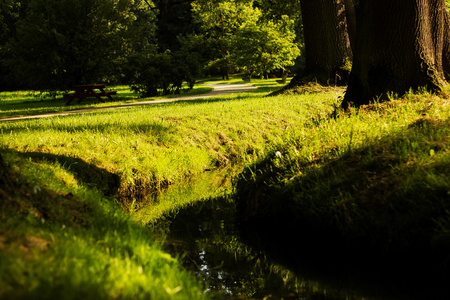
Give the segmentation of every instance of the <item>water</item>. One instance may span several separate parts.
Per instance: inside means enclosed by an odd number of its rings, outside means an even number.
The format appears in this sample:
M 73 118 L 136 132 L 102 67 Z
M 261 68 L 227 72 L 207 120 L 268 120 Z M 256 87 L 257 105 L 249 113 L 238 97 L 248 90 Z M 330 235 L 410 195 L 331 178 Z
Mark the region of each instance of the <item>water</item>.
M 371 274 L 371 270 L 362 270 L 360 274 L 354 272 L 349 276 L 344 264 L 340 263 L 338 269 L 333 269 L 334 265 L 320 257 L 314 257 L 310 251 L 306 257 L 300 251 L 298 257 L 302 264 L 290 263 L 289 258 L 284 259 L 282 254 L 293 251 L 284 251 L 283 247 L 308 247 L 308 241 L 294 240 L 276 246 L 278 255 L 273 255 L 273 251 L 261 248 L 243 238 L 236 226 L 234 202 L 226 197 L 206 197 L 202 201 L 198 201 L 175 214 L 164 219 L 158 225 L 158 229 L 166 235 L 165 249 L 175 256 L 180 256 L 185 267 L 193 272 L 197 278 L 205 283 L 205 292 L 210 294 L 213 299 L 276 299 L 383 300 L 422 299 L 445 299 L 433 296 L 436 293 L 428 293 L 426 287 L 415 293 L 419 286 L 410 286 L 408 291 L 399 288 L 408 288 L 408 283 L 404 282 L 403 278 L 389 277 L 390 269 L 377 274 L 378 278 L 385 279 L 379 282 L 366 274 Z M 194 195 L 198 197 L 198 193 L 188 193 L 189 189 L 195 189 L 195 184 L 180 189 L 180 195 Z M 212 196 L 217 185 L 205 189 L 203 180 L 202 191 L 209 191 Z M 253 236 L 252 241 L 266 238 Z M 178 194 L 173 192 L 170 193 L 173 197 Z M 191 198 L 188 202 L 194 203 Z
M 185 267 L 193 271 L 200 280 L 206 283 L 206 292 L 211 294 L 215 299 L 360 299 L 372 300 L 379 299 L 395 299 L 390 297 L 372 296 L 357 290 L 341 289 L 336 285 L 301 276 L 296 272 L 274 261 L 263 251 L 255 249 L 243 242 L 235 226 L 233 202 L 225 199 L 217 199 L 198 203 L 181 211 L 175 216 L 166 219 L 163 226 L 167 232 L 166 249 L 174 255 L 181 255 Z

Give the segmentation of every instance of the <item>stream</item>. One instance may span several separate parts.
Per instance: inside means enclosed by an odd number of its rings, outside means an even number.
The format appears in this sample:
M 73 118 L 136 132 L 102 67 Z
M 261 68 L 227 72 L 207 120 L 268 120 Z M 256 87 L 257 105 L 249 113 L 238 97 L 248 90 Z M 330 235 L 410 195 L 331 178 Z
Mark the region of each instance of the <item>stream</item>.
M 234 203 L 223 186 L 224 182 L 206 177 L 198 182 L 189 184 L 183 187 L 175 187 L 169 192 L 161 195 L 159 201 L 170 201 L 170 197 L 193 197 L 198 199 L 178 212 L 164 218 L 154 226 L 155 231 L 164 236 L 164 250 L 180 258 L 185 268 L 192 271 L 205 285 L 205 291 L 214 299 L 275 299 L 382 300 L 421 299 L 439 299 L 426 292 L 413 292 L 418 286 L 411 286 L 404 291 L 405 283 L 402 278 L 383 280 L 382 285 L 377 282 L 361 280 L 363 276 L 346 276 L 345 265 L 335 272 L 319 257 L 306 257 L 302 260 L 309 262 L 305 267 L 292 266 L 286 261 L 275 256 L 243 238 L 236 225 Z M 204 198 L 199 198 L 197 190 L 208 191 Z M 293 241 L 285 244 L 300 247 Z M 385 275 L 389 274 L 391 270 L 384 270 Z M 281 245 L 278 253 L 284 253 Z M 216 192 L 218 189 L 222 190 L 219 196 Z M 217 186 L 217 182 L 222 182 L 221 186 Z M 224 184 L 229 188 L 230 182 Z M 424 294 L 431 296 L 423 298 Z

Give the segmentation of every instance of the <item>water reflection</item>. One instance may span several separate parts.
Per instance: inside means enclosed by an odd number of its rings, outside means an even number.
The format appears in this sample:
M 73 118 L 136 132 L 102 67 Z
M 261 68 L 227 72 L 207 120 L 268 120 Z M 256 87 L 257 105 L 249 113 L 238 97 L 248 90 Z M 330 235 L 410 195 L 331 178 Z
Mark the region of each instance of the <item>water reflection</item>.
M 166 242 L 167 250 L 174 254 L 182 254 L 184 265 L 195 273 L 199 279 L 206 283 L 206 292 L 211 294 L 214 299 L 338 299 L 365 299 L 369 300 L 382 299 L 396 299 L 391 297 L 373 295 L 356 290 L 338 288 L 327 283 L 309 279 L 285 267 L 270 260 L 264 252 L 256 250 L 243 243 L 235 226 L 234 213 L 234 202 L 223 198 L 198 203 L 181 211 L 175 216 L 166 219 L 165 230 L 168 234 Z

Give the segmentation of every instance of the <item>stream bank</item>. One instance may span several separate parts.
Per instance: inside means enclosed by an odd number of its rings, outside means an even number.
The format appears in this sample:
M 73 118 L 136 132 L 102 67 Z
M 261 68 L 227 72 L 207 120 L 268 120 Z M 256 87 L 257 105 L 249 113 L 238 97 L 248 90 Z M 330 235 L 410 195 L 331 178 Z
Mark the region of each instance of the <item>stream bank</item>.
M 184 208 L 162 219 L 154 228 L 164 241 L 164 250 L 175 256 L 179 257 L 185 268 L 193 272 L 199 281 L 205 284 L 204 291 L 214 299 L 327 299 L 382 300 L 425 299 L 441 299 L 431 296 L 439 294 L 438 285 L 431 286 L 422 281 L 413 281 L 405 277 L 396 277 L 395 264 L 390 268 L 376 269 L 370 256 L 353 257 L 353 262 L 347 256 L 344 260 L 337 245 L 332 245 L 333 240 L 329 241 L 327 249 L 319 249 L 310 236 L 303 236 L 289 228 L 279 228 L 275 231 L 259 231 L 249 227 L 245 228 L 237 226 L 235 203 L 229 190 L 220 196 L 213 197 L 206 194 L 204 198 L 199 198 Z M 200 197 L 195 191 L 195 183 L 183 188 L 177 186 L 178 192 L 170 191 L 170 197 L 192 195 Z M 200 180 L 200 190 L 213 192 L 216 188 L 224 190 L 224 186 L 214 186 L 222 180 Z M 205 189 L 209 182 L 213 183 Z

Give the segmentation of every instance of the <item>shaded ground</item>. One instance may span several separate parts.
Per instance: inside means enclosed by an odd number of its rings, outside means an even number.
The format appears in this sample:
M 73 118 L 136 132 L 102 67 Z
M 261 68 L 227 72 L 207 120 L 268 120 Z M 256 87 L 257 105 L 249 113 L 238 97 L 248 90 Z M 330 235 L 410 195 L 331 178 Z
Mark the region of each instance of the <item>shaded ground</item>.
M 64 116 L 83 113 L 103 110 L 107 110 L 125 108 L 148 105 L 171 102 L 174 102 L 182 100 L 190 100 L 206 98 L 231 94 L 236 93 L 247 92 L 252 91 L 257 89 L 257 87 L 251 85 L 243 84 L 211 84 L 209 85 L 215 89 L 214 90 L 206 94 L 186 96 L 182 96 L 174 98 L 144 101 L 139 102 L 108 106 L 104 107 L 80 109 L 73 110 L 60 112 L 48 113 L 36 115 L 25 116 L 4 118 L 5 119 L 0 119 L 0 122 L 11 122 L 31 119 L 44 118 L 58 116 Z

